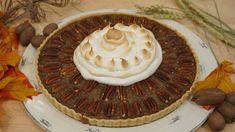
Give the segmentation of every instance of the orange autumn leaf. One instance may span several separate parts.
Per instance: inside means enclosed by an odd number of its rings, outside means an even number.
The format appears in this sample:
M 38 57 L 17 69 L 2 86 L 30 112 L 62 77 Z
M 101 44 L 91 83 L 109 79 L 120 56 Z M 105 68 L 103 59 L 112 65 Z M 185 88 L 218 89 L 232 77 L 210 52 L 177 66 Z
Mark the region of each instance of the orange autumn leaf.
M 0 89 L 1 89 L 5 88 L 7 84 L 8 84 L 14 80 L 16 79 L 13 77 L 8 76 L 0 80 Z
M 24 101 L 27 98 L 31 98 L 31 96 L 35 96 L 39 94 L 40 93 L 36 92 L 33 88 L 30 88 L 26 87 L 24 83 L 20 83 L 16 81 L 15 83 L 14 81 L 10 83 L 3 89 L 0 89 L 0 98 L 10 98 L 15 99 L 20 101 Z
M 223 61 L 215 70 L 210 73 L 208 77 L 206 77 L 206 79 L 202 81 L 200 81 L 196 83 L 194 88 L 193 89 L 194 92 L 198 92 L 197 91 L 209 88 L 218 88 L 225 92 L 225 93 L 229 93 L 230 92 L 235 91 L 235 83 L 230 79 L 231 75 L 235 74 L 235 69 L 231 66 L 233 63 L 227 61 Z
M 11 52 L 12 51 L 14 51 L 18 49 L 18 45 L 19 45 L 16 34 L 16 28 L 10 28 L 6 26 L 2 23 L 0 21 L 0 55 Z
M 217 106 L 209 105 L 205 105 L 201 107 L 205 108 L 203 109 L 209 110 L 216 107 Z
M 0 98 L 9 98 L 18 100 L 22 101 L 26 99 L 27 98 L 31 98 L 31 96 L 35 96 L 39 94 L 39 92 L 36 92 L 33 88 L 32 86 L 28 81 L 24 74 L 20 72 L 18 68 L 12 68 L 12 66 L 6 74 L 7 76 L 3 79 L 0 81 Z M 2 85 L 4 86 L 1 87 L 1 85 Z
M 9 52 L 11 53 L 7 53 L 3 55 L 0 55 L 0 64 L 5 65 L 16 66 L 20 59 L 20 57 L 17 52 Z
M 21 71 L 17 68 L 20 57 L 17 52 L 18 43 L 15 31 L 15 28 L 10 28 L 0 23 L 0 98 L 9 98 L 18 100 L 22 101 L 26 99 L 26 98 L 30 98 L 39 94 L 39 92 L 36 92 L 24 74 L 20 72 Z
M 3 68 L 2 64 L 0 64 L 0 80 L 4 75 L 5 70 L 4 72 L 4 66 Z

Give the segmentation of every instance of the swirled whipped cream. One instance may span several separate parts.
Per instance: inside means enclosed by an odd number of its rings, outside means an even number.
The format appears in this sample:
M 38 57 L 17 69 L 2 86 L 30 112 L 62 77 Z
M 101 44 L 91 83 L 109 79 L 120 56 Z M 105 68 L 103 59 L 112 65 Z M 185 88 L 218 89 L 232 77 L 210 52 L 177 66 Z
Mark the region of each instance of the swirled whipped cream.
M 84 39 L 79 46 L 75 49 L 74 53 L 73 60 L 76 66 L 84 78 L 88 80 L 94 80 L 100 83 L 111 85 L 125 86 L 130 85 L 137 82 L 145 79 L 152 75 L 156 70 L 159 66 L 162 60 L 162 51 L 160 46 L 158 42 L 155 38 L 152 32 L 146 29 L 135 24 L 129 25 L 131 26 L 126 26 L 120 23 L 118 23 L 112 27 L 108 25 L 104 28 L 100 30 L 95 31 Z

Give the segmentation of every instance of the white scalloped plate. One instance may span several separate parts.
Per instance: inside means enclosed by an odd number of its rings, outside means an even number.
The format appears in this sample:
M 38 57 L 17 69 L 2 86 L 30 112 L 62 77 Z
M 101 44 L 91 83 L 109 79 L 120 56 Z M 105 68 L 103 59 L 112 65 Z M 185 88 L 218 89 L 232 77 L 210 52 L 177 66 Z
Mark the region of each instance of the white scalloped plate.
M 151 123 L 133 127 L 117 128 L 108 128 L 102 127 L 92 126 L 85 124 L 73 119 L 59 111 L 53 106 L 47 100 L 44 95 L 40 95 L 35 97 L 31 100 L 27 100 L 24 102 L 25 108 L 28 113 L 32 118 L 36 122 L 44 129 L 47 131 L 59 132 L 63 132 L 67 131 L 72 132 L 119 132 L 127 131 L 140 132 L 146 131 L 151 132 L 159 131 L 160 132 L 168 132 L 177 131 L 181 132 L 194 131 L 205 121 L 208 115 L 212 111 L 208 111 L 202 108 L 191 101 L 187 101 L 174 111 L 166 116 L 158 120 Z M 211 71 L 217 67 L 217 62 L 210 48 L 198 37 L 188 29 L 180 24 L 176 22 L 168 20 L 161 21 L 179 32 L 190 42 L 192 47 L 195 51 L 199 59 L 200 68 L 199 79 L 205 78 Z M 34 63 L 35 61 L 36 49 L 29 45 L 26 49 L 24 53 L 19 67 L 22 72 L 26 75 L 34 87 L 38 90 L 40 89 L 36 80 Z M 103 10 L 95 10 L 82 13 L 71 16 L 64 19 L 58 23 L 60 27 L 61 26 L 66 23 L 78 17 L 94 13 L 101 12 L 122 12 L 135 13 L 135 10 L 117 9 L 105 9 Z

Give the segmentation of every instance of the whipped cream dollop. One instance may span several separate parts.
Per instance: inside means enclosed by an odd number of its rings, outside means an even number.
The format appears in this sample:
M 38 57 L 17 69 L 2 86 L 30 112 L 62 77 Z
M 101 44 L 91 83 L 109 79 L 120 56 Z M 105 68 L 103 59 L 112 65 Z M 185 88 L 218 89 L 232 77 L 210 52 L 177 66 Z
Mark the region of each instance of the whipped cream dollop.
M 118 23 L 112 27 L 108 24 L 105 28 L 95 31 L 84 39 L 78 47 L 74 51 L 73 61 L 83 77 L 88 80 L 94 80 L 100 83 L 111 85 L 125 86 L 130 85 L 137 82 L 145 79 L 152 75 L 156 70 L 159 66 L 162 60 L 162 51 L 160 46 L 158 42 L 155 38 L 152 32 L 145 28 L 134 24 L 127 26 L 120 23 Z

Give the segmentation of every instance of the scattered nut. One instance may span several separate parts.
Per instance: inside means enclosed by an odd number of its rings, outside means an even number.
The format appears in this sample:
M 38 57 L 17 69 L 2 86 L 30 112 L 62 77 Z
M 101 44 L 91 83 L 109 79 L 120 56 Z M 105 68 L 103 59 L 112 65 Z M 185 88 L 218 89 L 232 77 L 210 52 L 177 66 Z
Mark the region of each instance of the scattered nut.
M 52 32 L 58 28 L 58 25 L 55 23 L 50 23 L 52 24 L 48 24 L 48 25 L 44 27 L 43 32 L 44 35 L 47 36 L 52 33 Z
M 28 45 L 30 42 L 32 38 L 35 34 L 36 30 L 35 32 L 35 28 L 31 27 L 27 27 L 25 30 L 24 29 L 20 35 L 19 39 L 22 46 L 28 46 Z
M 217 107 L 218 112 L 224 117 L 227 123 L 230 123 L 235 120 L 235 107 L 233 105 L 226 101 L 224 101 L 221 105 Z
M 207 123 L 208 121 L 208 126 L 214 131 L 216 131 L 223 130 L 225 126 L 225 121 L 223 117 L 219 112 L 215 111 L 211 113 L 209 117 Z
M 34 36 L 31 40 L 31 43 L 33 47 L 38 48 L 43 41 L 46 37 L 42 35 L 38 35 Z
M 232 104 L 234 107 L 235 105 L 235 92 L 231 92 L 233 93 L 229 93 L 226 95 L 226 99 L 225 100 Z
M 217 88 L 212 88 L 208 89 L 202 90 L 194 94 L 194 98 L 193 96 L 192 101 L 193 101 L 200 105 L 215 105 L 220 103 L 224 101 L 225 97 L 225 93 L 219 89 Z
M 19 36 L 26 28 L 31 27 L 33 26 L 29 23 L 25 22 L 23 23 L 22 23 L 16 27 L 16 34 Z

